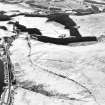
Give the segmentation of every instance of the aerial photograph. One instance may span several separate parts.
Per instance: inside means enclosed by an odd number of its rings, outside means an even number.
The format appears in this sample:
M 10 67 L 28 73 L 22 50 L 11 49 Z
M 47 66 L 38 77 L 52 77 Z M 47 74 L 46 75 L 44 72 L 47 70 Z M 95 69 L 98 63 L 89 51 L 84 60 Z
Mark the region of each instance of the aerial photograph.
M 0 105 L 105 105 L 105 0 L 0 0 Z

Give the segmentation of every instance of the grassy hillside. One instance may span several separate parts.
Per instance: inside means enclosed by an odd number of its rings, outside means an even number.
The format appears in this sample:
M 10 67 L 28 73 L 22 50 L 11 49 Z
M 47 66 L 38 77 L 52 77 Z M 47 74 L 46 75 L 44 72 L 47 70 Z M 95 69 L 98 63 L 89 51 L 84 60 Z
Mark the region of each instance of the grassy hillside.
M 105 1 L 101 0 L 100 1 L 92 0 L 55 0 L 55 2 L 51 2 L 51 0 L 17 0 L 19 1 L 15 0 L 0 0 L 0 2 L 2 2 L 12 4 L 21 4 L 22 6 L 26 6 L 26 7 L 28 6 L 29 8 L 36 9 L 36 8 L 47 9 L 50 7 L 59 8 L 65 10 L 65 9 L 67 10 L 76 9 L 80 9 L 79 12 L 81 11 L 84 12 L 81 10 L 84 10 L 88 12 L 89 7 L 90 8 L 95 9 L 97 9 L 92 6 L 91 8 L 91 5 L 94 5 L 99 8 L 102 8 L 102 11 L 105 7 Z M 91 10 L 90 11 L 91 13 Z
M 84 5 L 80 2 L 84 0 L 56 0 L 54 4 L 56 7 L 60 7 L 63 8 L 61 7 L 68 8 L 84 8 Z M 49 6 L 49 5 L 51 2 L 51 0 L 17 0 L 19 1 L 15 0 L 0 0 L 1 2 L 10 3 L 22 3 L 23 2 L 27 4 L 36 4 L 45 6 Z M 53 3 L 52 4 L 53 6 Z
M 95 35 L 96 36 L 105 35 L 105 27 L 104 29 L 105 25 L 105 21 L 104 23 L 105 19 L 104 16 L 105 18 L 105 13 L 101 13 L 99 14 L 95 14 L 83 16 L 71 16 L 74 21 L 80 26 L 80 29 L 79 29 L 82 35 L 85 36 Z

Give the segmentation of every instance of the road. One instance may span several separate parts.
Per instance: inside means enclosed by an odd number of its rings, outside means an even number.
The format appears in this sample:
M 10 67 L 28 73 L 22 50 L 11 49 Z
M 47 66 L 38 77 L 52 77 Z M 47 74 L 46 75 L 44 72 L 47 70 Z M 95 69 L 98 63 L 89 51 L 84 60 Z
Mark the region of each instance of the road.
M 4 45 L 5 51 L 4 49 L 4 54 L 2 60 L 3 58 L 2 62 L 0 59 L 0 62 L 1 66 L 0 71 L 1 69 L 0 74 L 5 74 L 0 76 L 1 81 L 1 85 L 2 84 L 5 84 L 5 88 L 4 85 L 2 85 L 2 86 L 1 89 L 2 87 L 2 92 L 3 92 L 1 96 L 1 105 L 6 105 L 4 104 L 9 105 L 11 105 L 11 101 L 12 93 L 11 95 L 12 89 L 11 88 L 12 84 L 12 80 L 10 80 L 14 78 L 10 76 L 12 76 L 11 73 L 12 75 L 11 68 L 12 70 L 11 62 L 9 57 L 8 44 L 5 46 Z

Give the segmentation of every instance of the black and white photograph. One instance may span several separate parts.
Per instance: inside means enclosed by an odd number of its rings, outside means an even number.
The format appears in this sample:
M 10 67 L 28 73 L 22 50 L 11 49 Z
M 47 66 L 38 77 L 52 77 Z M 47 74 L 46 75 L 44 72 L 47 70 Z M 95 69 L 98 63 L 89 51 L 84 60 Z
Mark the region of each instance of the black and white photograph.
M 105 105 L 105 0 L 0 0 L 0 105 Z

